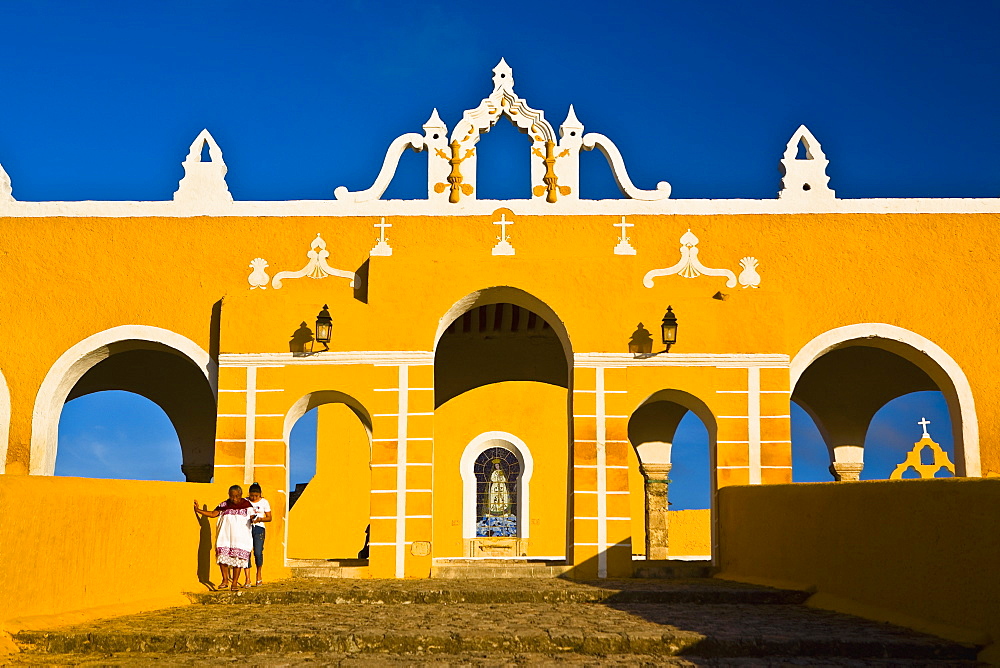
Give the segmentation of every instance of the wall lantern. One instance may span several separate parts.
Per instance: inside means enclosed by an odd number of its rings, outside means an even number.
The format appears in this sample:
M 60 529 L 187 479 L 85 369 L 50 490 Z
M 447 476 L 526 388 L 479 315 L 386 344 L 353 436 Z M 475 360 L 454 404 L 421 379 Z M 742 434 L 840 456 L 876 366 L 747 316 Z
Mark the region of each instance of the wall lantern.
M 328 305 L 324 304 L 322 309 L 317 316 L 315 327 L 315 341 L 324 344 L 324 350 L 329 350 L 328 344 L 332 338 L 332 318 L 328 310 Z
M 663 318 L 661 327 L 662 331 L 662 340 L 666 347 L 665 352 L 669 352 L 671 346 L 677 342 L 678 323 L 670 305 L 668 308 Z

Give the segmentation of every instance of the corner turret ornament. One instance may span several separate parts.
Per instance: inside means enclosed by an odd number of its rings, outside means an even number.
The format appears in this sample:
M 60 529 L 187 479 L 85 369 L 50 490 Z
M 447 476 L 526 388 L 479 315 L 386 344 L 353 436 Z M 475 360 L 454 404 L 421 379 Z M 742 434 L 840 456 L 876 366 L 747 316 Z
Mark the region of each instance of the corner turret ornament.
M 668 199 L 671 189 L 668 183 L 661 181 L 653 191 L 636 188 L 629 177 L 620 152 L 611 140 L 598 133 L 583 134 L 584 128 L 571 105 L 558 137 L 542 111 L 533 108 L 514 92 L 513 69 L 502 59 L 493 70 L 493 91 L 474 108 L 466 110 L 447 139 L 447 128 L 435 109 L 423 127 L 424 134 L 407 133 L 394 140 L 387 150 L 382 167 L 372 186 L 365 190 L 352 192 L 342 185 L 334 190 L 336 199 L 360 203 L 380 200 L 393 177 L 404 150 L 428 151 L 428 200 L 458 204 L 464 199 L 477 199 L 477 143 L 503 116 L 530 138 L 531 197 L 553 204 L 561 199 L 579 199 L 579 152 L 598 149 L 606 158 L 621 192 L 627 198 L 650 201 Z

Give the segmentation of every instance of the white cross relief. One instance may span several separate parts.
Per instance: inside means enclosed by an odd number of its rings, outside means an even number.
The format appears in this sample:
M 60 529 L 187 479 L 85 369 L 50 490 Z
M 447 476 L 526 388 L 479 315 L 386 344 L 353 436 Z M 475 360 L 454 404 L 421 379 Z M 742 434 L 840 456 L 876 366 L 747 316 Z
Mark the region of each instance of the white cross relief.
M 515 223 L 512 221 L 506 221 L 505 214 L 501 214 L 501 219 L 498 221 L 494 221 L 494 225 L 501 225 L 501 234 L 498 238 L 498 243 L 492 248 L 492 255 L 515 255 L 515 250 L 509 242 L 509 237 L 506 232 L 506 227 Z
M 385 218 L 383 216 L 380 223 L 375 224 L 374 227 L 379 228 L 380 234 L 376 244 L 370 252 L 370 256 L 392 256 L 392 249 L 389 245 L 386 235 L 386 228 L 393 226 L 385 222 Z
M 626 234 L 628 227 L 634 226 L 634 224 L 626 223 L 625 216 L 621 216 L 621 223 L 614 224 L 614 227 L 621 228 L 620 236 L 617 244 L 614 249 L 614 253 L 620 255 L 636 255 L 636 250 L 629 244 L 629 238 Z
M 927 427 L 930 423 L 924 416 L 921 420 L 917 422 L 923 427 L 923 432 L 922 436 L 929 439 L 929 435 Z

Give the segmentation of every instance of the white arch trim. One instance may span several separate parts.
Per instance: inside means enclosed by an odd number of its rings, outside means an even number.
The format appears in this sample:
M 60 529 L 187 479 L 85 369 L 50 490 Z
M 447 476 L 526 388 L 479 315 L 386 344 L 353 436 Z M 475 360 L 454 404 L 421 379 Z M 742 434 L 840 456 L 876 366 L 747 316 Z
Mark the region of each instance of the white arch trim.
M 0 474 L 5 473 L 6 464 L 9 442 L 9 429 L 11 414 L 11 410 L 9 389 L 5 378 L 0 371 Z
M 953 386 L 957 403 L 958 417 L 961 423 L 961 432 L 956 434 L 956 463 L 965 469 L 957 474 L 972 477 L 981 477 L 978 421 L 971 387 L 961 367 L 940 347 L 928 339 L 907 329 L 883 323 L 863 323 L 834 328 L 810 340 L 795 356 L 790 363 L 790 379 L 793 392 L 804 371 L 821 356 L 849 342 L 869 339 L 881 339 L 904 345 L 904 350 L 890 349 L 891 352 L 904 353 L 908 350 L 920 354 L 933 361 Z M 915 356 L 903 354 L 904 358 L 917 364 L 933 378 L 937 374 L 919 364 Z M 947 388 L 942 388 L 948 398 Z
M 29 473 L 35 475 L 50 475 L 54 473 L 57 449 L 59 418 L 67 397 L 74 386 L 87 371 L 112 354 L 107 346 L 120 342 L 133 341 L 157 343 L 172 349 L 190 360 L 203 372 L 211 387 L 213 394 L 217 396 L 217 380 L 216 367 L 208 353 L 190 339 L 169 330 L 146 325 L 124 325 L 111 328 L 90 336 L 70 348 L 59 357 L 46 374 L 37 394 L 33 410 Z
M 460 459 L 460 471 L 463 487 L 463 503 L 462 507 L 463 527 L 463 538 L 471 539 L 476 537 L 476 482 L 474 470 L 475 460 L 484 449 L 495 446 L 504 447 L 512 451 L 518 459 L 521 466 L 521 476 L 517 486 L 518 528 L 518 538 L 525 539 L 529 538 L 530 514 L 530 482 L 533 472 L 533 458 L 525 443 L 517 437 L 509 433 L 500 431 L 489 431 L 476 436 L 466 447 Z

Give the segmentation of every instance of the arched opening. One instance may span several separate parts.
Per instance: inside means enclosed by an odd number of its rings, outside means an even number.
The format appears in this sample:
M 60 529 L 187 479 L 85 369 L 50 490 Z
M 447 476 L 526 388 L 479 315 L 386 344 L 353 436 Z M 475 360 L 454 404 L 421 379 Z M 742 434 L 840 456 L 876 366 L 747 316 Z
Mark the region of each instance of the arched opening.
M 126 326 L 111 329 L 88 338 L 64 353 L 51 368 L 40 388 L 34 409 L 30 470 L 32 474 L 52 475 L 55 471 L 61 416 L 66 402 L 99 392 L 115 390 L 138 395 L 154 403 L 167 415 L 178 437 L 182 458 L 181 469 L 188 482 L 210 482 L 214 466 L 216 413 L 213 366 L 207 354 L 189 340 L 166 330 L 140 326 Z M 142 443 L 138 443 L 135 451 L 141 452 Z
M 290 558 L 351 560 L 368 558 L 371 482 L 371 417 L 367 410 L 351 396 L 336 391 L 318 391 L 305 396 L 294 404 L 285 417 L 284 436 L 287 447 L 289 505 L 286 528 L 287 553 Z
M 662 390 L 652 395 L 632 413 L 628 425 L 628 438 L 633 447 L 630 456 L 629 484 L 633 523 L 633 549 L 635 556 L 653 560 L 669 559 L 710 559 L 712 551 L 712 513 L 715 483 L 713 474 L 717 433 L 715 418 L 704 402 L 690 394 L 676 390 Z
M 144 480 L 184 481 L 182 453 L 179 437 L 168 416 L 157 404 L 137 394 L 115 390 L 92 392 L 67 401 L 59 420 L 59 448 L 56 461 L 55 476 Z
M 520 556 L 565 558 L 568 524 L 570 370 L 572 355 L 563 322 L 543 302 L 525 292 L 509 287 L 498 287 L 476 292 L 459 301 L 441 320 L 435 347 L 434 374 L 435 435 L 434 506 L 435 526 L 435 555 L 443 558 Z M 513 454 L 519 468 L 516 483 L 511 483 L 508 458 L 499 449 L 494 459 L 501 459 L 501 472 L 508 480 L 476 480 L 475 462 L 488 448 L 498 448 Z M 520 500 L 508 518 L 491 512 L 476 499 L 478 486 L 488 496 L 491 482 L 495 493 L 507 484 Z M 531 510 L 526 503 L 529 487 L 534 490 Z M 504 536 L 488 529 L 503 526 Z M 529 470 L 534 470 L 534 482 L 529 485 Z M 530 526 L 533 539 L 524 542 Z M 491 475 L 495 468 L 480 474 Z
M 477 200 L 492 200 L 530 199 L 532 186 L 530 168 L 531 140 L 525 136 L 528 132 L 510 123 L 500 121 L 487 132 L 480 135 L 476 148 L 476 164 Z
M 907 330 L 885 324 L 865 324 L 839 328 L 826 333 L 808 343 L 792 362 L 792 401 L 811 417 L 827 449 L 835 478 L 842 480 L 857 480 L 863 476 L 870 439 L 878 436 L 869 432 L 876 414 L 894 400 L 916 392 L 940 392 L 946 405 L 957 474 L 978 476 L 980 471 L 977 424 L 971 390 L 963 372 L 954 361 L 935 344 Z M 793 434 L 793 452 L 797 446 Z

